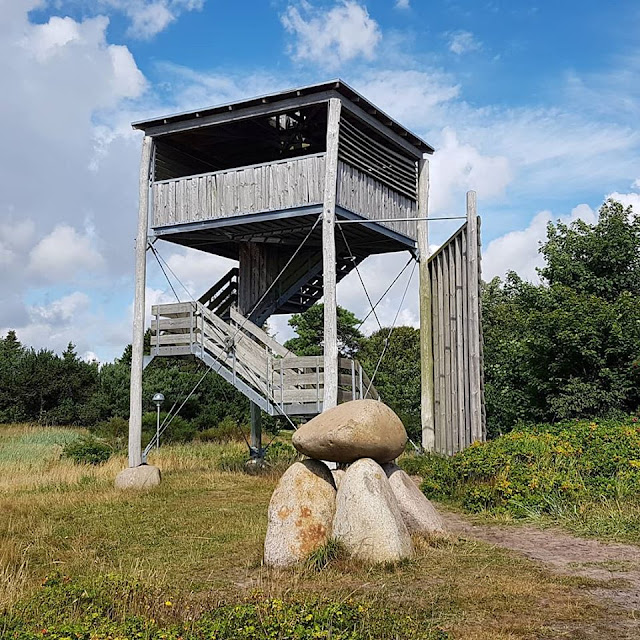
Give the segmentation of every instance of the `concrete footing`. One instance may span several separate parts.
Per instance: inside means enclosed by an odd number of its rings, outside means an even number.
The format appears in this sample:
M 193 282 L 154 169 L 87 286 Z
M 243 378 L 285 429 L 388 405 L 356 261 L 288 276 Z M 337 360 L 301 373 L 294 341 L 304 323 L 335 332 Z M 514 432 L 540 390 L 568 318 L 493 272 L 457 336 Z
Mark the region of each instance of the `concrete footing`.
M 159 468 L 152 465 L 143 464 L 139 466 L 127 468 L 122 471 L 116 476 L 115 483 L 116 488 L 121 489 L 149 489 L 159 485 L 161 480 L 161 474 Z

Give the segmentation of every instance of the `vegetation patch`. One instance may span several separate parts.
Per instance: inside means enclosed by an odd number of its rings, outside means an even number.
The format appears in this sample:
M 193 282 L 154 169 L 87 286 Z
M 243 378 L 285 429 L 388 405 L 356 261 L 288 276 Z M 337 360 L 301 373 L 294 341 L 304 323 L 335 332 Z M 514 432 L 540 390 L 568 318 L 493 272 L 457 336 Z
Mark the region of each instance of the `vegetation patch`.
M 471 513 L 485 511 L 519 518 L 551 515 L 577 524 L 590 514 L 594 517 L 609 505 L 608 511 L 619 510 L 635 513 L 636 526 L 630 527 L 625 538 L 640 537 L 638 522 L 638 488 L 640 484 L 640 424 L 635 416 L 623 420 L 585 421 L 568 421 L 552 425 L 540 425 L 520 428 L 483 444 L 477 443 L 449 459 L 431 455 L 405 458 L 402 463 L 407 471 L 423 476 L 422 490 L 430 498 L 458 504 Z

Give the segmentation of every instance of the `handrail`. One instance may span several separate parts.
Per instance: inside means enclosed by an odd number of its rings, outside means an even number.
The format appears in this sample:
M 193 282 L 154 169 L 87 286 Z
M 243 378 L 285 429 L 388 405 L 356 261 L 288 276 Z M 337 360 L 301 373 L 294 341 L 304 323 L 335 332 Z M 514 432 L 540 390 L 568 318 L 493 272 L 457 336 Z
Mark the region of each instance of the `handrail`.
M 246 395 L 255 394 L 262 397 L 275 413 L 286 412 L 287 408 L 306 407 L 306 413 L 311 406 L 321 412 L 324 383 L 324 356 L 298 356 L 291 354 L 265 332 L 232 308 L 230 322 L 224 320 L 200 302 L 162 304 L 153 306 L 152 341 L 154 355 L 179 355 L 192 353 L 204 359 L 206 354 L 224 368 L 226 378 Z M 370 382 L 360 363 L 354 359 L 340 358 L 339 367 L 350 372 L 339 374 L 343 397 L 358 398 L 369 397 L 377 399 L 378 395 L 373 387 L 366 393 Z

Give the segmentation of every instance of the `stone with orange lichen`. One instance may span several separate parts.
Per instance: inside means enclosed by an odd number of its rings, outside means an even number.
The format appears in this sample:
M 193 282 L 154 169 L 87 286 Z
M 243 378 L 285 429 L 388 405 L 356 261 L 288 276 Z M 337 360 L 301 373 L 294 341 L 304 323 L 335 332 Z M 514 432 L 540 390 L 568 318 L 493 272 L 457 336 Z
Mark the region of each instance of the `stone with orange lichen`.
M 317 460 L 305 460 L 293 464 L 283 475 L 272 495 L 268 511 L 268 525 L 265 539 L 264 558 L 265 564 L 272 567 L 288 567 L 304 559 L 313 551 L 327 542 L 332 533 L 332 524 L 335 511 L 336 489 L 332 474 L 325 464 Z

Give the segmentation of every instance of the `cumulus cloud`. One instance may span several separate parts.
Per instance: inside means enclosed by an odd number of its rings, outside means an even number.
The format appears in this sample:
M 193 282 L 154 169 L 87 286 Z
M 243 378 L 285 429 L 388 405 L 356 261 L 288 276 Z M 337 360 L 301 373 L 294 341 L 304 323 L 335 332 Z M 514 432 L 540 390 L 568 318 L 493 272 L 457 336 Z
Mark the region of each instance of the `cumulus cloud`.
M 626 207 L 631 206 L 635 215 L 636 216 L 640 216 L 640 193 L 636 192 L 625 193 L 613 192 L 606 196 L 607 199 L 611 199 L 618 202 L 622 204 Z
M 373 59 L 376 48 L 382 37 L 378 23 L 370 17 L 366 8 L 354 0 L 344 0 L 327 10 L 318 9 L 305 0 L 301 0 L 297 5 L 290 5 L 281 17 L 282 25 L 295 38 L 290 51 L 293 59 L 302 62 L 311 62 L 327 68 L 336 68 L 345 63 L 359 57 L 369 60 Z
M 455 131 L 446 127 L 440 146 L 432 159 L 432 184 L 430 205 L 435 212 L 444 210 L 463 202 L 462 194 L 469 190 L 476 190 L 480 199 L 495 199 L 503 194 L 512 177 L 512 172 L 509 160 L 503 156 L 492 156 L 484 155 L 474 146 L 460 142 Z
M 540 245 L 546 238 L 546 231 L 548 223 L 556 220 L 550 211 L 541 211 L 534 217 L 525 229 L 512 231 L 491 241 L 484 252 L 482 260 L 483 279 L 489 280 L 496 276 L 504 276 L 507 271 L 515 271 L 524 279 L 537 283 L 539 279 L 536 269 L 543 266 L 543 259 L 539 252 Z M 580 219 L 590 224 L 597 222 L 597 213 L 585 203 L 574 208 L 569 215 L 558 217 L 563 223 L 568 224 Z
M 63 325 L 67 323 L 80 313 L 89 309 L 90 303 L 89 297 L 83 292 L 77 291 L 73 293 L 56 300 L 48 305 L 35 305 L 30 308 L 31 320 L 49 323 L 51 325 Z
M 163 31 L 185 11 L 201 10 L 204 5 L 204 0 L 99 0 L 98 5 L 102 9 L 119 11 L 128 17 L 130 21 L 130 25 L 128 29 L 128 35 L 132 37 L 147 40 Z
M 87 234 L 82 234 L 72 227 L 67 225 L 59 225 L 48 235 L 43 238 L 30 252 L 29 269 L 33 274 L 51 282 L 57 282 L 100 269 L 105 264 L 102 256 L 93 245 L 92 238 Z
M 477 41 L 472 33 L 468 31 L 456 31 L 448 34 L 449 42 L 449 50 L 457 55 L 460 55 L 481 49 L 481 44 Z

